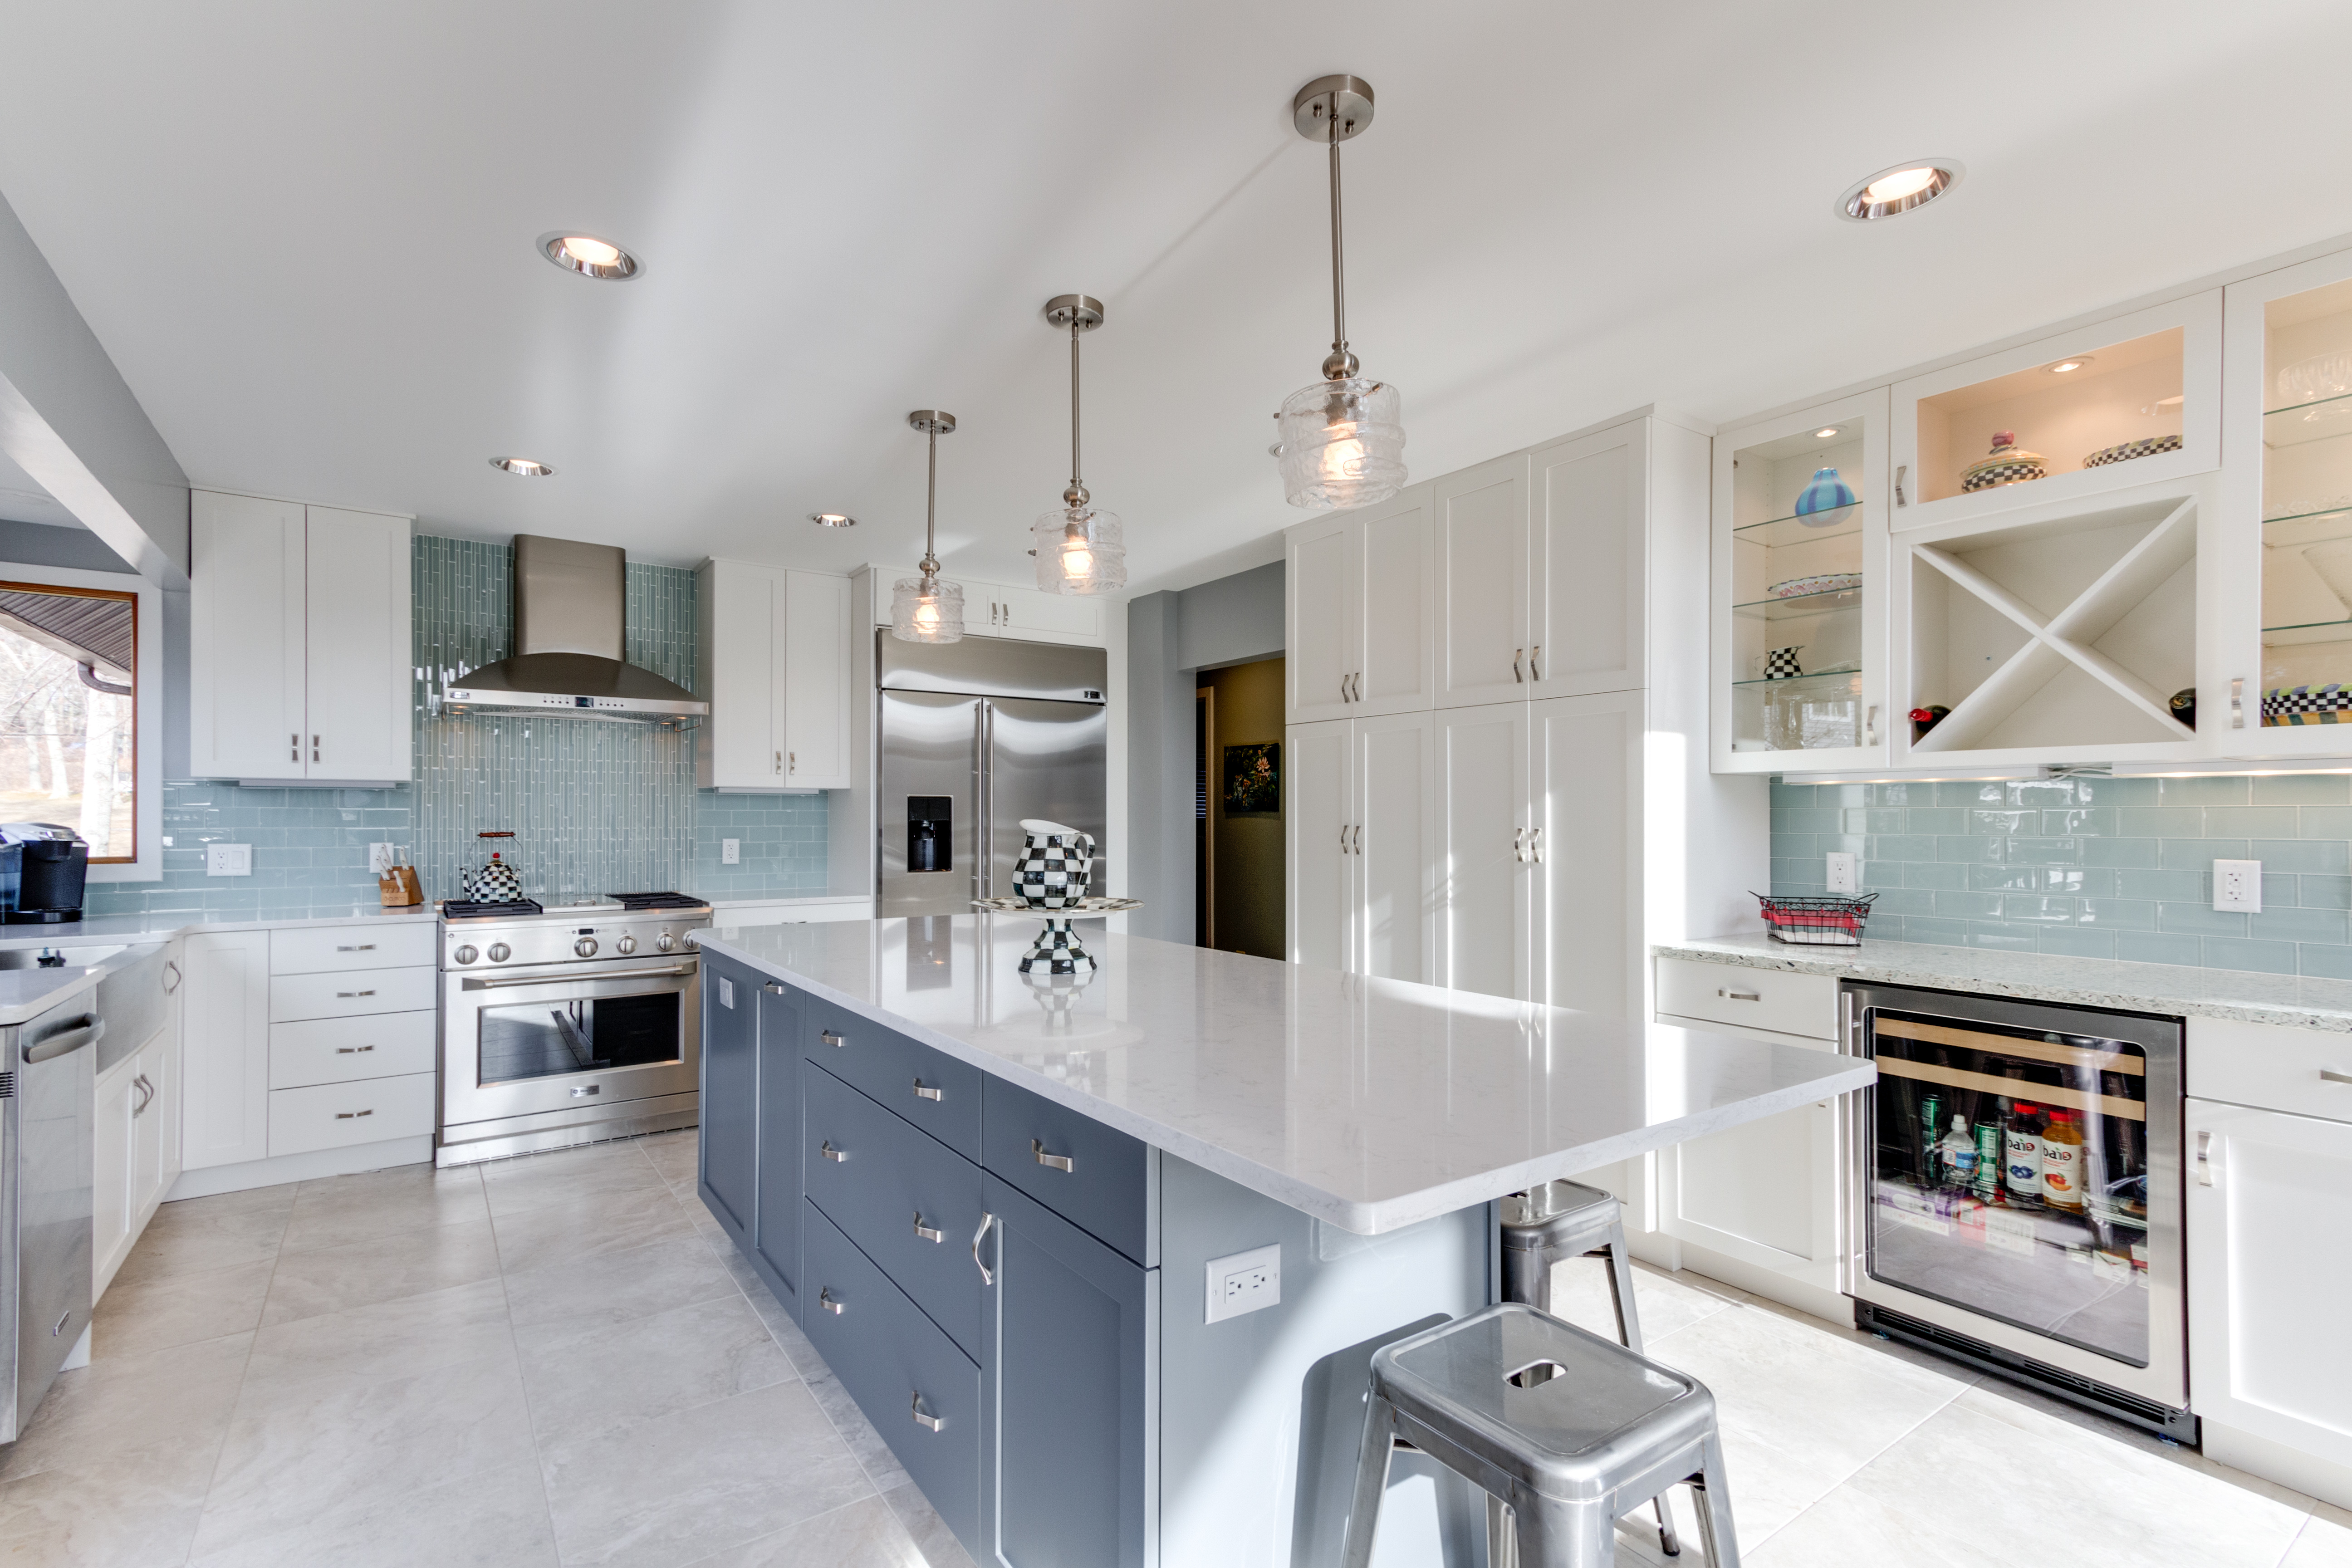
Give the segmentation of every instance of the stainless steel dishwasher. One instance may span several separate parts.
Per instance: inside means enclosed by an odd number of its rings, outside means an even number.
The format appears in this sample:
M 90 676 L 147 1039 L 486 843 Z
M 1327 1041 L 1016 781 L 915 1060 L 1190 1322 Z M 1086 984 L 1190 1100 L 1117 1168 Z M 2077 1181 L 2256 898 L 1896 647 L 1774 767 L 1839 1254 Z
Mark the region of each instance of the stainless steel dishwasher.
M 16 1441 L 89 1324 L 91 1311 L 95 1046 L 106 1032 L 92 992 L 85 992 L 23 1024 L 0 1029 L 0 1310 L 11 1319 L 5 1340 L 13 1364 L 0 1387 L 6 1407 L 0 1420 L 0 1441 Z

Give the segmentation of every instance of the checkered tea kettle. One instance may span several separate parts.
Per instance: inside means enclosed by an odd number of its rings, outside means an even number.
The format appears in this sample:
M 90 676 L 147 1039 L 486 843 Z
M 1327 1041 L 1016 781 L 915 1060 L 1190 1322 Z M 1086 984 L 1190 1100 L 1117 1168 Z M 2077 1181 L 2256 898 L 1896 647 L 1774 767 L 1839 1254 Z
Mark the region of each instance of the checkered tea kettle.
M 467 880 L 465 891 L 467 899 L 486 903 L 508 902 L 523 899 L 523 890 L 519 876 L 512 866 L 503 861 L 500 851 L 493 847 L 487 864 Z M 516 834 L 506 829 L 481 832 L 478 837 L 485 840 L 511 839 Z
M 1024 851 L 1014 866 L 1013 891 L 1033 908 L 1045 910 L 1074 907 L 1087 895 L 1096 843 L 1090 835 L 1065 825 L 1040 819 L 1022 819 L 1020 825 L 1026 836 Z

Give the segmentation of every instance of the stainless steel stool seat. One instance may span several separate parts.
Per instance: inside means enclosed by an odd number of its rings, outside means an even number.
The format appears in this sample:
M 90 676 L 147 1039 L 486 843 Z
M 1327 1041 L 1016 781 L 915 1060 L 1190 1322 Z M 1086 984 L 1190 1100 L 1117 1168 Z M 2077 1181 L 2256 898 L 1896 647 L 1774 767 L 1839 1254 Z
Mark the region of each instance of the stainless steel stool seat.
M 1699 1500 L 1701 1535 L 1711 1568 L 1737 1568 L 1738 1557 L 1713 1398 L 1703 1384 L 1615 1343 L 1523 1304 L 1505 1302 L 1387 1346 L 1374 1353 L 1354 1504 L 1347 1523 L 1344 1568 L 1367 1568 L 1394 1439 L 1401 1436 L 1514 1510 L 1514 1539 L 1520 1568 L 1602 1568 L 1615 1562 L 1614 1521 L 1674 1484 L 1687 1482 Z

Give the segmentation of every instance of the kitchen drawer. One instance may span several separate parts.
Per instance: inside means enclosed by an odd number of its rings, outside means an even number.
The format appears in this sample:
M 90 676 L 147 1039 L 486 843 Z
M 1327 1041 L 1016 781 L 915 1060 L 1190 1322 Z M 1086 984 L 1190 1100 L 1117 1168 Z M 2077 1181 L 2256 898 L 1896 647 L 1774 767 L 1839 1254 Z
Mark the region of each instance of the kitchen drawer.
M 270 934 L 270 969 L 273 975 L 434 965 L 437 960 L 437 922 L 419 921 L 272 931 Z
M 436 971 L 430 967 L 382 970 L 362 970 L 275 976 L 270 980 L 270 1019 L 273 1024 L 312 1019 L 348 1017 L 375 1014 L 434 1010 L 436 1006 Z
M 1159 1262 L 1152 1222 L 1156 1212 L 1157 1168 L 1149 1144 L 998 1078 L 989 1076 L 984 1088 L 983 1163 L 988 1170 L 1148 1268 Z
M 436 1074 L 430 1072 L 273 1090 L 269 1096 L 268 1152 L 272 1157 L 433 1132 L 435 1125 Z
M 807 1058 L 973 1161 L 981 1159 L 982 1071 L 841 1007 L 812 997 L 805 1013 L 803 1050 Z
M 823 1070 L 809 1070 L 803 1078 L 803 1175 L 807 1195 L 968 1353 L 979 1358 L 982 1279 L 971 1253 L 984 1213 L 981 1169 Z
M 981 1371 L 814 1206 L 805 1215 L 801 1318 L 809 1341 L 889 1446 L 920 1491 L 961 1542 L 977 1544 L 982 1444 Z M 939 1424 L 935 1430 L 917 1420 L 918 1410 Z
M 2186 1060 L 2187 1091 L 2190 1097 L 2266 1109 L 2352 1123 L 2352 1034 L 2198 1016 L 2187 1018 Z
M 1837 1038 L 1837 980 L 1832 976 L 1664 957 L 1656 958 L 1656 1013 L 1829 1040 Z
M 276 1089 L 435 1071 L 438 1015 L 429 1010 L 356 1017 L 315 1019 L 270 1026 L 270 1089 Z

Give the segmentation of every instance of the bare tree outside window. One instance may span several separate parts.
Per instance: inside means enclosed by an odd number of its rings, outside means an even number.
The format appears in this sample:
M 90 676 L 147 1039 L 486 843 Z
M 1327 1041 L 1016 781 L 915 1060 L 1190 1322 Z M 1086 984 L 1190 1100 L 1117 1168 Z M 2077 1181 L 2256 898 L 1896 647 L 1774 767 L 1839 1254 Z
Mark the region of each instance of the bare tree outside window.
M 0 816 L 10 821 L 49 822 L 75 829 L 89 844 L 90 863 L 136 860 L 134 681 L 138 631 L 136 594 L 0 582 Z

